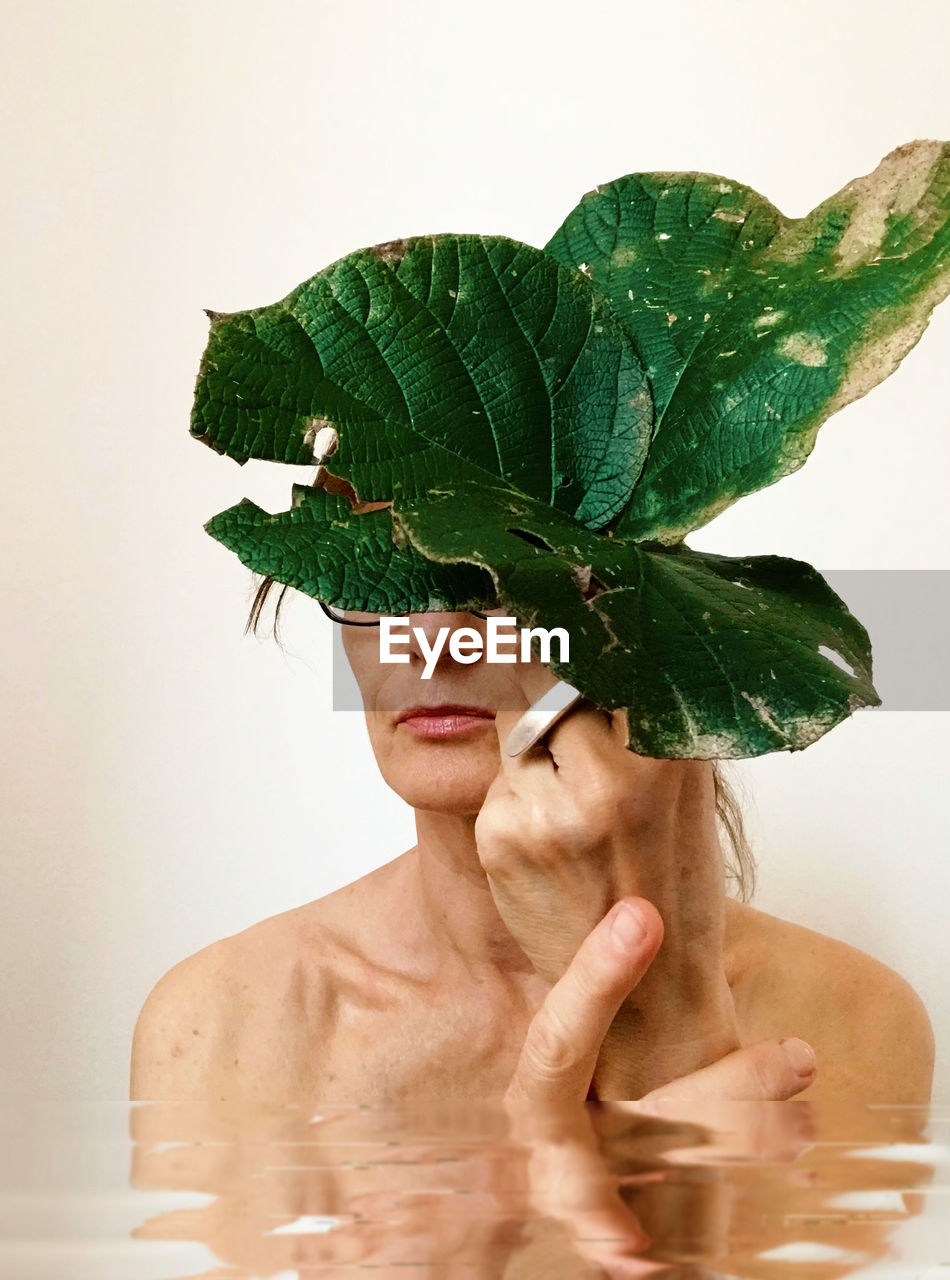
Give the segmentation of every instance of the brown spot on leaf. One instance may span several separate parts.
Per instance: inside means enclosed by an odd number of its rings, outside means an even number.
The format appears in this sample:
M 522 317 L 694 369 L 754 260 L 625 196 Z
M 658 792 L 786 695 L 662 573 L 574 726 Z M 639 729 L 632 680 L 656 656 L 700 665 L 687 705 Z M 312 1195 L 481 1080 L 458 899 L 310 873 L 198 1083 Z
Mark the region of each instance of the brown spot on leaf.
M 357 501 L 353 506 L 353 510 L 354 514 L 362 514 L 367 512 L 390 508 L 392 507 L 392 500 L 386 501 L 365 502 Z
M 804 366 L 815 367 L 825 365 L 827 361 L 827 355 L 824 342 L 818 337 L 799 332 L 787 335 L 777 346 L 776 350 L 782 355 Z
M 355 489 L 348 480 L 334 475 L 321 465 L 311 485 L 316 488 L 322 488 L 328 493 L 345 496 L 349 500 L 353 514 L 360 514 L 370 511 L 391 507 L 392 500 L 378 501 L 365 501 L 360 499 Z
M 863 395 L 890 375 L 920 338 L 927 326 L 933 309 L 950 294 L 950 265 L 934 278 L 929 287 L 902 306 L 891 306 L 878 315 L 866 331 L 863 342 L 854 349 L 841 384 L 824 412 L 825 418 Z
M 767 703 L 761 696 L 753 695 L 742 689 L 741 696 L 747 700 L 757 713 L 763 724 L 778 734 L 784 736 L 782 728 L 774 719 Z
M 582 593 L 586 593 L 589 588 L 592 569 L 591 566 L 572 566 L 571 571 L 581 589 Z
M 593 599 L 604 591 L 608 590 L 607 586 L 588 569 L 587 571 L 588 581 L 586 586 L 583 591 L 583 597 L 585 601 Z
M 628 246 L 619 246 L 611 253 L 611 262 L 614 267 L 621 268 L 632 264 L 638 258 L 638 252 L 635 248 Z
M 406 237 L 376 244 L 370 247 L 369 252 L 375 257 L 382 261 L 389 262 L 400 262 L 405 255 L 408 244 Z
M 918 140 L 901 145 L 886 156 L 872 173 L 853 180 L 832 198 L 835 204 L 851 209 L 851 217 L 835 252 L 841 273 L 851 269 L 858 263 L 869 260 L 880 250 L 886 235 L 886 222 L 894 213 L 905 214 L 917 206 L 925 195 L 945 144 L 932 140 Z

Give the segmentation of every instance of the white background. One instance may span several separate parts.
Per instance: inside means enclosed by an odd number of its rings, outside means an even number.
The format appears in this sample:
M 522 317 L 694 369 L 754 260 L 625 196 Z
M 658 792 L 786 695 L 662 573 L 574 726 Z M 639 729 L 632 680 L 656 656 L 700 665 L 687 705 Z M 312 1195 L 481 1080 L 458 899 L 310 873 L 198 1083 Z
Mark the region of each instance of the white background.
M 0 1090 L 12 1095 L 126 1099 L 132 1026 L 149 989 L 173 964 L 212 941 L 348 882 L 414 844 L 412 813 L 379 778 L 361 713 L 331 711 L 329 622 L 312 601 L 286 594 L 282 654 L 265 626 L 257 640 L 242 631 L 256 579 L 201 524 L 246 495 L 274 512 L 290 505 L 290 485 L 313 471 L 255 461 L 240 468 L 187 435 L 194 382 L 209 326 L 203 308 L 227 312 L 271 303 L 348 251 L 398 237 L 446 231 L 504 234 L 540 247 L 587 190 L 631 171 L 705 169 L 750 184 L 790 215 L 800 217 L 903 141 L 950 137 L 946 72 L 950 24 L 944 4 L 846 0 L 532 3 L 509 0 L 250 4 L 244 0 L 32 2 L 7 8 L 0 66 L 4 110 L 3 557 L 3 724 Z M 805 751 L 737 763 L 761 879 L 754 905 L 850 942 L 899 970 L 924 997 L 939 1037 L 935 1100 L 950 1101 L 946 799 L 950 765 L 947 714 L 863 709 Z M 790 555 L 822 568 L 947 568 L 950 304 L 946 302 L 893 377 L 825 423 L 803 469 L 740 502 L 689 539 L 701 551 Z

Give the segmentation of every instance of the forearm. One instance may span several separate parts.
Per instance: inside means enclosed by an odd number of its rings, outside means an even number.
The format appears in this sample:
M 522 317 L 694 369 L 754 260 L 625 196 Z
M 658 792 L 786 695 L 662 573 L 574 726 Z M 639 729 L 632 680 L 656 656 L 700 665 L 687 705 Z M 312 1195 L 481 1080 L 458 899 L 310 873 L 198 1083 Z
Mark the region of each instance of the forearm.
M 634 1101 L 653 1089 L 717 1061 L 741 1047 L 734 1005 L 727 985 L 723 982 L 721 988 L 685 1004 L 660 1006 L 646 1004 L 636 989 L 620 1008 L 604 1040 L 592 1081 L 596 1097 L 601 1100 Z

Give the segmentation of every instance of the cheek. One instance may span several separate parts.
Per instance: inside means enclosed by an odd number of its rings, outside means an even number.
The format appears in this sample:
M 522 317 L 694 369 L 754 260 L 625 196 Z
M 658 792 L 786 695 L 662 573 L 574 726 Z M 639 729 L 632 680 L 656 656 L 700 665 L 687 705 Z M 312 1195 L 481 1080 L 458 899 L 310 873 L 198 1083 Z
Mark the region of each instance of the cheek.
M 389 667 L 379 662 L 379 635 L 374 628 L 344 627 L 342 643 L 345 655 L 364 697 L 377 688 Z

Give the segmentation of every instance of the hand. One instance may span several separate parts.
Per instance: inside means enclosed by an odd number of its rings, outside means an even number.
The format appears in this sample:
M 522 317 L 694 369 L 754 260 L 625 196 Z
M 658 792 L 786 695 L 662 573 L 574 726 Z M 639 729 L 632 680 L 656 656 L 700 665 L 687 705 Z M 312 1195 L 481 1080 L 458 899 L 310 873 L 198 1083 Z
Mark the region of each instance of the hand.
M 724 969 L 724 876 L 709 762 L 689 759 L 671 760 L 640 756 L 629 749 L 625 710 L 607 712 L 582 703 L 555 725 L 544 742 L 513 758 L 501 748 L 521 713 L 501 710 L 495 716 L 502 764 L 475 822 L 475 843 L 499 914 L 542 978 L 553 985 L 564 974 L 585 937 L 615 902 L 628 894 L 647 899 L 657 908 L 663 920 L 662 951 L 629 1000 L 624 1000 L 603 1045 L 595 1083 L 600 1097 L 626 1098 L 719 1058 L 740 1045 L 734 1005 Z M 554 676 L 542 669 L 549 688 Z
M 564 975 L 553 987 L 530 1024 L 517 1067 L 503 1098 L 514 1138 L 529 1151 L 528 1186 L 532 1215 L 569 1226 L 571 1247 L 583 1258 L 601 1266 L 609 1277 L 647 1275 L 657 1264 L 633 1257 L 654 1239 L 663 1244 L 662 1224 L 638 1217 L 621 1198 L 618 1179 L 604 1160 L 585 1100 L 603 1039 L 627 993 L 642 980 L 658 950 L 663 928 L 655 907 L 641 899 L 627 898 L 610 911 L 585 939 Z M 676 1116 L 679 1108 L 689 1112 L 700 1098 L 710 1104 L 731 1100 L 764 1101 L 787 1100 L 811 1085 L 815 1070 L 800 1074 L 777 1038 L 737 1050 L 686 1077 L 669 1082 L 637 1101 L 636 1111 Z M 801 1120 L 795 1112 L 770 1112 L 781 1128 L 770 1131 L 767 1150 L 757 1149 L 753 1158 L 793 1160 L 808 1143 L 797 1130 Z M 730 1209 L 703 1184 L 700 1205 L 708 1234 L 727 1238 Z M 639 940 L 617 939 L 612 926 L 630 904 L 643 924 Z M 725 1128 L 733 1148 L 748 1135 L 734 1114 Z M 754 1131 L 758 1148 L 762 1136 Z
M 642 981 L 662 942 L 663 926 L 656 909 L 644 899 L 626 898 L 614 906 L 585 939 L 564 975 L 555 983 L 529 1025 L 519 1060 L 504 1096 L 505 1105 L 516 1112 L 531 1111 L 556 1118 L 557 1108 L 586 1101 L 602 1042 L 625 996 Z M 712 1063 L 685 1076 L 668 1081 L 637 1099 L 638 1105 L 648 1110 L 659 1104 L 738 1100 L 761 1101 L 789 1100 L 812 1084 L 817 1070 L 812 1049 L 801 1040 L 772 1038 L 731 1052 Z M 626 936 L 615 927 L 630 911 L 637 923 L 639 937 Z M 802 1045 L 812 1064 L 800 1068 Z

